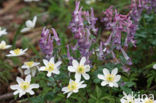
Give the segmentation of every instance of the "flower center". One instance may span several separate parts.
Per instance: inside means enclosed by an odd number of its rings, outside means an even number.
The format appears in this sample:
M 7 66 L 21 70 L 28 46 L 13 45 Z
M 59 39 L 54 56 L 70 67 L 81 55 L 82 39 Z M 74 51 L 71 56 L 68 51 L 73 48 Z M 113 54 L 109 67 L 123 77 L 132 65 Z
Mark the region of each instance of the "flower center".
M 114 75 L 109 74 L 106 76 L 106 80 L 109 82 L 113 82 L 114 80 Z
M 22 82 L 20 85 L 21 89 L 23 90 L 27 90 L 30 86 L 31 85 L 27 82 Z
M 76 82 L 72 81 L 68 86 L 69 91 L 72 91 L 77 89 L 78 87 L 77 86 L 78 84 Z
M 16 55 L 19 55 L 21 51 L 20 49 L 15 49 L 14 52 Z
M 154 101 L 150 99 L 149 99 L 144 102 L 146 103 L 154 103 Z
M 0 45 L 0 49 L 5 49 L 6 45 L 5 43 L 1 43 Z
M 82 74 L 86 71 L 85 70 L 84 66 L 80 66 L 82 65 L 78 66 L 77 71 L 77 72 Z
M 26 62 L 26 64 L 28 67 L 32 67 L 34 63 L 33 61 L 29 61 L 31 62 Z
M 45 69 L 46 70 L 50 72 L 54 70 L 54 64 L 52 63 L 48 63 L 48 64 Z

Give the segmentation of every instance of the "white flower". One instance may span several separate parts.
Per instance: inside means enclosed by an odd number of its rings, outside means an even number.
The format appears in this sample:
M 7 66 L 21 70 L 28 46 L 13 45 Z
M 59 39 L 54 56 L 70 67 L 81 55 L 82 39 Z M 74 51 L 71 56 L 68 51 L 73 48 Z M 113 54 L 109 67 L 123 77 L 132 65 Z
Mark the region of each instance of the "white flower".
M 83 76 L 85 80 L 89 80 L 90 78 L 90 76 L 85 72 L 89 72 L 90 70 L 90 66 L 89 65 L 85 65 L 86 59 L 85 57 L 82 57 L 79 64 L 78 61 L 74 60 L 72 62 L 72 66 L 68 66 L 68 70 L 71 72 L 75 72 L 75 79 L 80 80 L 81 80 L 81 74 Z
M 123 93 L 124 95 L 120 100 L 121 103 L 141 103 L 140 100 L 136 99 L 135 98 L 135 97 L 130 94 L 127 95 L 124 91 Z
M 27 20 L 25 24 L 27 26 L 20 31 L 22 32 L 26 32 L 34 28 L 36 24 L 37 18 L 37 17 L 36 15 L 33 19 L 33 21 L 29 20 Z
M 37 1 L 41 1 L 39 0 L 23 0 L 26 2 L 30 2 Z
M 7 49 L 11 47 L 11 45 L 6 45 L 6 42 L 4 40 L 0 42 L 0 49 L 5 50 L 3 49 Z
M 113 69 L 111 73 L 110 73 L 108 69 L 104 68 L 103 71 L 103 75 L 99 74 L 98 73 L 98 78 L 102 80 L 103 80 L 101 84 L 103 86 L 107 85 L 107 84 L 111 87 L 118 87 L 117 81 L 118 82 L 120 80 L 121 76 L 120 75 L 116 75 L 118 71 L 118 69 L 117 68 Z
M 54 61 L 54 57 L 52 57 L 49 61 L 44 59 L 43 58 L 43 62 L 45 66 L 40 67 L 39 70 L 42 71 L 47 71 L 47 73 L 48 71 L 47 76 L 50 77 L 52 73 L 57 74 L 61 73 L 60 72 L 59 70 L 59 66 L 60 66 L 62 62 L 60 61 L 59 61 L 55 63 Z
M 0 27 L 0 37 L 3 35 L 7 35 L 6 29 L 1 30 L 3 29 Z
M 156 103 L 156 99 L 155 101 L 153 97 L 153 99 L 146 97 L 144 100 L 143 98 L 141 103 Z
M 31 61 L 27 62 L 25 62 L 23 66 L 20 68 L 26 69 L 24 72 L 25 75 L 27 75 L 31 73 L 33 77 L 34 77 L 36 73 L 37 67 L 40 63 Z
M 86 4 L 91 4 L 96 2 L 96 0 L 86 0 Z
M 65 0 L 66 3 L 70 2 L 68 1 L 70 0 Z
M 156 71 L 156 64 L 154 64 L 153 66 L 153 70 L 154 68 Z
M 63 87 L 62 90 L 64 93 L 64 94 L 68 93 L 67 98 L 73 93 L 77 93 L 78 92 L 80 88 L 84 88 L 88 85 L 82 83 L 85 81 L 74 80 L 76 81 L 74 81 L 70 79 L 69 83 L 67 87 Z
M 12 94 L 16 95 L 19 94 L 19 98 L 20 97 L 26 94 L 26 93 L 30 93 L 28 94 L 33 95 L 34 93 L 35 92 L 31 89 L 38 88 L 39 88 L 39 84 L 30 84 L 31 80 L 31 76 L 30 75 L 26 76 L 25 82 L 22 78 L 18 77 L 17 76 L 16 81 L 19 83 L 15 85 L 11 85 L 10 87 L 13 91 L 14 90 L 16 91 Z
M 20 56 L 25 54 L 25 53 L 28 49 L 27 48 L 23 50 L 24 49 L 20 49 L 19 48 L 12 50 L 9 52 L 11 54 L 5 55 L 9 57 L 10 56 Z

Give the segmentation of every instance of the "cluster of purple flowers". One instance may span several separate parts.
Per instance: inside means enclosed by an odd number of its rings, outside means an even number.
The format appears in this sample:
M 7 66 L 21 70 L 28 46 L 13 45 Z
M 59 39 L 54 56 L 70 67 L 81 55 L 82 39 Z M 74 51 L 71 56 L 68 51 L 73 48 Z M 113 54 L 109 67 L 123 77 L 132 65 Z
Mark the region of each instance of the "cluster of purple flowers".
M 58 46 L 59 44 L 60 46 L 60 40 L 54 28 L 52 28 L 53 36 L 50 34 L 49 29 L 43 28 L 41 35 L 41 39 L 40 39 L 39 43 L 41 50 L 46 56 L 46 57 L 48 60 L 51 56 L 52 58 L 53 52 L 53 41 L 55 40 Z
M 123 48 L 127 48 L 129 43 L 133 43 L 131 44 L 135 45 L 134 35 L 132 34 L 134 30 L 135 32 L 134 24 L 133 24 L 131 19 L 129 15 L 125 15 L 119 14 L 117 10 L 116 9 L 114 10 L 112 6 L 108 8 L 104 13 L 105 16 L 102 20 L 103 23 L 104 21 L 105 29 L 111 32 L 109 37 L 107 41 L 106 42 L 102 42 L 100 45 L 99 51 L 100 49 L 100 54 L 104 57 L 108 54 L 110 54 L 111 53 L 113 58 L 115 59 L 118 64 L 119 60 L 116 57 L 115 53 L 113 52 L 116 50 L 121 51 L 123 55 L 127 61 L 127 64 L 130 65 L 132 64 L 131 60 L 128 56 Z M 124 42 L 123 44 L 122 42 L 124 38 L 122 37 L 126 37 L 125 38 Z M 105 52 L 106 53 L 103 53 L 103 49 Z M 102 48 L 106 48 L 104 49 Z
M 97 35 L 98 30 L 95 26 L 97 19 L 98 18 L 95 18 L 93 9 L 91 9 L 91 13 L 88 12 L 90 11 L 82 11 L 82 7 L 80 7 L 80 2 L 76 2 L 76 7 L 74 11 L 72 16 L 72 20 L 69 26 L 69 27 L 74 35 L 74 37 L 77 41 L 76 45 L 74 46 L 73 51 L 78 49 L 79 50 L 82 57 L 83 57 L 83 56 L 87 58 L 87 62 L 89 62 L 89 57 L 92 52 L 90 51 L 90 47 L 94 41 L 95 40 L 91 38 L 91 34 Z M 71 60 L 71 57 L 67 57 L 70 58 Z M 83 23 L 86 22 L 85 24 Z M 69 51 L 68 54 L 69 56 Z
M 103 60 L 107 55 L 111 54 L 116 63 L 120 63 L 123 64 L 123 68 L 126 68 L 125 71 L 129 71 L 128 65 L 131 65 L 132 63 L 130 58 L 125 51 L 128 47 L 130 43 L 131 44 L 135 47 L 136 42 L 134 38 L 136 31 L 138 27 L 139 21 L 143 10 L 155 10 L 156 8 L 156 0 L 131 0 L 130 12 L 126 15 L 121 14 L 112 6 L 107 9 L 103 12 L 104 16 L 105 17 L 101 20 L 104 24 L 104 30 L 106 30 L 110 32 L 110 34 L 107 40 L 105 41 L 100 41 L 99 52 L 98 57 Z M 90 50 L 91 45 L 95 42 L 97 38 L 96 37 L 98 32 L 98 28 L 95 27 L 97 19 L 94 15 L 94 11 L 91 7 L 91 11 L 83 11 L 81 6 L 80 8 L 80 2 L 76 2 L 76 7 L 74 11 L 72 16 L 72 20 L 69 26 L 69 28 L 74 35 L 74 39 L 76 39 L 76 43 L 73 47 L 69 43 L 67 46 L 67 56 L 70 62 L 73 58 L 70 52 L 70 47 L 72 47 L 72 54 L 75 50 L 79 50 L 81 57 L 86 57 L 87 63 L 91 62 L 89 60 L 90 55 L 93 54 L 93 50 Z M 55 40 L 59 46 L 60 44 L 60 40 L 55 30 L 52 27 L 52 31 L 54 35 L 55 36 L 51 36 L 48 29 L 44 28 L 41 35 L 40 46 L 40 47 L 43 52 L 43 53 L 47 55 L 47 57 L 51 57 L 53 53 L 53 40 Z M 116 51 L 118 51 L 122 53 L 126 61 L 126 63 L 122 63 L 116 56 Z M 95 38 L 91 38 L 93 34 Z

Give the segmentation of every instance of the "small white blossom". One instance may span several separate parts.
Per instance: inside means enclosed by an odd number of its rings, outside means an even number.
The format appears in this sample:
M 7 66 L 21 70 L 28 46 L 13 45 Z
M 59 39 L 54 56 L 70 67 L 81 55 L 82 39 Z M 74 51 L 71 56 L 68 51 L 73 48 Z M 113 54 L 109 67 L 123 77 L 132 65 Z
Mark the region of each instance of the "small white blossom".
M 29 95 L 34 95 L 34 91 L 31 89 L 38 88 L 39 88 L 39 84 L 30 84 L 31 80 L 31 76 L 30 75 L 26 76 L 26 78 L 24 81 L 22 78 L 18 77 L 17 76 L 16 81 L 19 83 L 15 85 L 11 85 L 10 87 L 13 91 L 14 90 L 16 91 L 12 94 L 16 95 L 19 94 L 19 98 L 20 97 L 26 94 L 27 93 L 31 94 Z
M 31 20 L 27 20 L 25 24 L 27 26 L 21 30 L 21 32 L 25 32 L 29 31 L 35 27 L 37 19 L 37 16 L 35 16 L 31 22 Z
M 1 30 L 3 29 L 0 27 L 0 37 L 3 35 L 7 35 L 6 29 Z
M 37 1 L 41 1 L 39 0 L 23 0 L 26 2 L 30 2 Z
M 52 57 L 49 61 L 44 59 L 43 58 L 43 62 L 45 66 L 40 67 L 39 70 L 42 71 L 47 71 L 47 73 L 48 71 L 47 76 L 50 77 L 52 73 L 57 74 L 61 73 L 60 72 L 59 70 L 59 66 L 60 66 L 62 62 L 60 61 L 59 61 L 55 63 L 54 61 L 54 57 Z
M 133 95 L 129 94 L 127 95 L 124 91 L 123 93 L 124 95 L 120 100 L 121 103 L 141 103 L 139 99 L 136 99 Z
M 0 50 L 4 50 L 12 47 L 10 46 L 12 45 L 6 45 L 6 42 L 4 40 L 0 42 Z
M 70 97 L 71 94 L 73 93 L 77 93 L 78 92 L 80 88 L 84 88 L 88 85 L 84 84 L 83 85 L 84 81 L 74 80 L 76 81 L 74 81 L 70 79 L 69 83 L 67 87 L 63 87 L 62 90 L 64 93 L 64 94 L 68 93 L 67 98 Z
M 101 84 L 102 86 L 106 86 L 107 84 L 111 87 L 118 87 L 117 81 L 118 82 L 120 80 L 121 76 L 120 75 L 116 75 L 118 71 L 118 69 L 117 68 L 113 69 L 111 73 L 110 73 L 108 69 L 104 68 L 103 71 L 103 75 L 99 74 L 98 73 L 98 78 L 102 80 L 103 80 Z
M 156 71 L 156 64 L 154 64 L 153 66 L 153 70 L 154 68 Z
M 20 68 L 25 69 L 26 69 L 24 72 L 25 75 L 33 74 L 31 75 L 34 77 L 36 73 L 37 67 L 40 63 L 31 61 L 27 62 L 25 62 L 23 66 Z
M 23 50 L 24 49 L 20 49 L 19 48 L 12 50 L 9 52 L 11 54 L 5 55 L 9 57 L 10 56 L 20 56 L 25 54 L 25 53 L 28 49 L 27 48 Z
M 141 100 L 142 102 L 140 103 L 156 103 L 156 100 L 146 97 L 146 98 Z
M 75 79 L 80 80 L 81 80 L 81 74 L 83 76 L 85 80 L 89 80 L 90 78 L 90 76 L 85 72 L 89 72 L 90 70 L 90 66 L 89 65 L 85 65 L 86 59 L 85 57 L 82 57 L 79 64 L 78 61 L 74 60 L 72 62 L 72 66 L 68 66 L 68 70 L 71 72 L 75 72 Z
M 91 4 L 96 2 L 96 0 L 86 0 L 86 4 Z

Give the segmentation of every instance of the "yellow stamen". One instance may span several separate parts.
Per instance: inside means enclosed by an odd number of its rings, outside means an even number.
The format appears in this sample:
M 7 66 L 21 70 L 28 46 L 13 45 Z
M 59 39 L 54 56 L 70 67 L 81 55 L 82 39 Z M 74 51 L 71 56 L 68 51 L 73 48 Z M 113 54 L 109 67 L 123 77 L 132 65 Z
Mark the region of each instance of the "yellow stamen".
M 50 72 L 54 70 L 54 64 L 52 63 L 48 63 L 48 64 L 45 69 L 46 70 Z
M 21 89 L 26 90 L 30 87 L 30 83 L 26 82 L 22 82 L 20 85 Z
M 72 81 L 68 86 L 69 91 L 72 91 L 77 89 L 78 87 L 77 86 L 78 84 L 74 81 Z
M 35 62 L 32 61 L 24 63 L 29 67 L 32 67 L 34 63 Z
M 146 103 L 154 103 L 154 101 L 150 99 L 149 99 L 144 102 Z
M 85 67 L 81 65 L 79 65 L 77 69 L 77 72 L 83 74 L 85 71 Z
M 14 52 L 17 56 L 18 55 L 22 52 L 21 51 L 18 47 L 18 49 L 15 49 Z
M 110 74 L 109 73 L 106 77 L 106 80 L 109 82 L 113 82 L 114 80 L 114 75 Z

